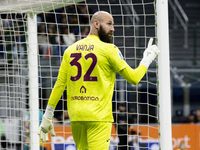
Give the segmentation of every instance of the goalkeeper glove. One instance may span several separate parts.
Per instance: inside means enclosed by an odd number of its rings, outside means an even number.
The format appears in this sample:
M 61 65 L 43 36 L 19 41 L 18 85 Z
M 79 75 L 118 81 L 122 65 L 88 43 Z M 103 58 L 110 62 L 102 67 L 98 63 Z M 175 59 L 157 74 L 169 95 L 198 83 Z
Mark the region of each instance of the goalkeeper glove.
M 145 65 L 148 69 L 149 66 L 156 57 L 160 52 L 160 51 L 156 45 L 152 45 L 153 41 L 153 37 L 152 39 L 151 37 L 148 43 L 148 45 L 146 49 L 143 54 L 143 58 L 140 63 L 141 64 Z
M 42 122 L 39 128 L 38 133 L 39 136 L 42 141 L 44 142 L 48 141 L 48 132 L 50 131 L 51 136 L 55 136 L 54 128 L 52 120 L 54 111 L 54 108 L 50 106 L 47 106 L 45 113 L 43 116 Z

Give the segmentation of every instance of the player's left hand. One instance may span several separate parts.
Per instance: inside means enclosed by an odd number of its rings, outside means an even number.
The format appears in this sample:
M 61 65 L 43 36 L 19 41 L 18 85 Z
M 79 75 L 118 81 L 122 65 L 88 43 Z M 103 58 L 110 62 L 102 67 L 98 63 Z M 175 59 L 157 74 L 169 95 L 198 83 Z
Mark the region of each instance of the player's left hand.
M 148 45 L 146 49 L 143 54 L 143 58 L 140 63 L 141 64 L 145 65 L 148 69 L 149 66 L 152 62 L 157 56 L 160 52 L 160 51 L 156 45 L 152 45 L 153 41 L 153 37 L 152 39 L 151 37 L 148 43 Z
M 149 62 L 152 62 L 160 52 L 160 51 L 156 45 L 154 45 L 156 44 L 152 45 L 153 41 L 153 37 L 152 39 L 151 37 L 148 43 L 147 49 L 144 51 L 143 56 L 143 57 L 147 57 L 145 58 L 149 59 Z

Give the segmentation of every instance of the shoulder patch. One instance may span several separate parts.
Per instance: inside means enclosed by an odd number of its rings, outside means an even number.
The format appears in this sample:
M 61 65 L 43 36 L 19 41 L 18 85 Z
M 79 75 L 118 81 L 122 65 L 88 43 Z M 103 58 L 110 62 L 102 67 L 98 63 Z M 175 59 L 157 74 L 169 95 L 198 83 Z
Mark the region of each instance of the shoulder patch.
M 118 54 L 121 60 L 123 60 L 123 56 L 122 56 L 121 52 L 118 52 Z

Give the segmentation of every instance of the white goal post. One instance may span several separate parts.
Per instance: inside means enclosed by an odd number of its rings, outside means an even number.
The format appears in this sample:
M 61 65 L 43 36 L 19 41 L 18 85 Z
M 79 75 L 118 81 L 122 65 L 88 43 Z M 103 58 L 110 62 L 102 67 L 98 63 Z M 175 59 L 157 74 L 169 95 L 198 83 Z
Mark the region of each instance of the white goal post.
M 29 77 L 29 95 L 30 113 L 30 138 L 31 136 L 30 145 L 31 149 L 39 149 L 39 136 L 36 134 L 38 129 L 39 119 L 39 110 L 38 112 L 39 107 L 39 103 L 38 82 L 38 61 L 34 61 L 37 60 L 38 60 L 38 55 L 36 49 L 38 49 L 37 47 L 38 43 L 37 34 L 37 25 L 36 14 L 28 14 L 28 48 L 29 50 L 28 55 L 28 59 Z
M 171 89 L 170 82 L 170 65 L 169 60 L 170 62 L 169 53 L 169 35 L 168 14 L 168 0 L 158 0 L 157 3 L 157 13 L 158 11 L 157 17 L 157 21 L 158 25 L 157 26 L 158 46 L 161 50 L 161 52 L 159 56 L 158 57 L 158 62 L 159 66 L 158 70 L 159 82 L 159 98 L 160 106 L 159 110 L 160 122 L 160 142 L 161 148 L 165 150 L 166 149 L 172 150 L 172 132 L 171 125 L 172 127 L 171 120 L 171 96 L 170 87 Z
M 129 116 L 135 116 L 136 121 L 132 123 L 126 123 L 127 129 L 135 127 L 138 133 L 134 134 L 138 138 L 147 139 L 147 146 L 141 148 L 151 149 L 149 141 L 156 141 L 162 150 L 172 150 L 171 110 L 170 76 L 169 57 L 169 42 L 168 19 L 168 0 L 149 0 L 145 1 L 141 0 L 108 0 L 104 3 L 100 0 L 48 0 L 2 0 L 0 3 L 0 15 L 8 14 L 20 15 L 23 16 L 21 20 L 23 25 L 17 23 L 17 28 L 23 28 L 23 33 L 25 37 L 25 41 L 17 41 L 15 37 L 16 32 L 14 27 L 9 26 L 4 29 L 4 24 L 11 21 L 11 24 L 15 24 L 17 18 L 12 18 L 12 15 L 6 18 L 2 17 L 0 29 L 1 29 L 2 42 L 4 46 L 3 54 L 0 63 L 1 70 L 5 70 L 0 78 L 0 89 L 3 89 L 0 95 L 0 104 L 5 104 L 0 108 L 0 112 L 10 106 L 4 102 L 7 97 L 10 101 L 8 103 L 12 103 L 11 96 L 15 102 L 15 97 L 19 92 L 23 96 L 17 96 L 20 102 L 20 106 L 11 106 L 14 111 L 19 110 L 20 118 L 17 114 L 18 119 L 23 118 L 21 113 L 27 112 L 30 113 L 30 136 L 29 147 L 34 150 L 39 150 L 41 144 L 37 132 L 40 120 L 39 117 L 39 99 L 44 106 L 48 98 L 39 96 L 43 90 L 47 91 L 47 97 L 55 81 L 57 71 L 60 63 L 53 64 L 55 60 L 60 61 L 62 57 L 61 43 L 44 45 L 53 49 L 59 47 L 58 54 L 52 55 L 45 53 L 39 54 L 39 48 L 40 44 L 38 40 L 38 14 L 52 11 L 56 16 L 59 15 L 67 14 L 66 9 L 62 12 L 54 11 L 59 8 L 63 8 L 69 5 L 75 6 L 75 12 L 70 12 L 68 16 L 78 13 L 78 6 L 75 5 L 80 2 L 87 6 L 87 12 L 89 12 L 88 6 L 93 7 L 97 10 L 108 10 L 111 14 L 114 13 L 116 18 L 121 17 L 121 20 L 116 20 L 115 30 L 120 30 L 114 36 L 114 42 L 119 48 L 128 64 L 132 63 L 130 67 L 137 67 L 138 63 L 150 37 L 156 39 L 156 43 L 161 51 L 157 61 L 156 59 L 139 85 L 135 86 L 131 86 L 123 79 L 117 76 L 113 104 L 116 109 L 113 113 L 117 119 L 119 113 L 117 109 L 120 104 L 125 102 L 127 117 L 127 121 Z M 11 43 L 13 44 L 17 43 L 26 44 L 27 52 L 24 52 L 27 57 L 25 61 L 19 55 L 15 56 L 14 52 L 7 51 L 7 46 L 10 41 L 6 40 L 6 33 L 14 39 Z M 45 18 L 43 22 L 46 30 L 50 30 L 50 25 L 58 24 L 56 18 L 54 23 L 47 23 Z M 159 140 L 151 136 L 152 130 L 159 133 Z M 80 24 L 76 19 L 79 31 L 89 24 Z M 17 115 L 5 114 L 4 118 L 11 120 Z M 145 130 L 148 134 L 140 135 L 139 131 L 148 126 Z M 79 33 L 75 36 L 77 41 L 85 36 Z M 61 33 L 57 30 L 52 35 L 60 37 Z M 112 12 L 113 7 L 120 8 L 119 12 Z M 156 104 L 151 103 L 151 97 L 158 100 Z M 18 83 L 11 82 L 10 77 L 16 78 Z M 138 12 L 133 8 L 142 8 L 144 11 Z M 120 146 L 116 146 L 117 140 L 112 148 L 117 150 Z M 129 112 L 129 105 L 134 106 L 134 110 Z M 117 131 L 119 123 L 116 121 L 114 124 Z M 15 84 L 22 90 L 18 92 L 15 88 Z M 45 81 L 43 78 L 50 78 L 50 83 Z M 44 62 L 40 62 L 41 57 L 43 59 L 49 57 Z M 29 104 L 25 104 L 26 102 L 25 97 L 28 97 Z M 141 123 L 140 119 L 144 117 L 145 121 Z M 13 142 L 21 145 L 25 142 Z M 141 90 L 145 84 L 146 91 Z M 151 87 L 159 91 L 151 91 Z M 10 70 L 10 60 L 13 64 Z M 24 130 L 21 124 L 20 132 Z M 28 111 L 24 106 L 29 105 Z M 27 74 L 20 70 L 27 70 Z M 66 100 L 62 97 L 62 104 Z M 145 143 L 145 140 L 141 140 L 140 143 Z M 48 84 L 49 86 L 42 86 L 42 84 Z M 149 5 L 155 10 L 150 10 Z M 127 43 L 134 40 L 133 44 Z M 124 134 L 129 138 L 129 133 Z M 48 37 L 51 33 L 45 33 Z M 29 82 L 27 87 L 25 82 L 25 81 Z M 139 100 L 145 97 L 145 101 Z M 130 96 L 132 99 L 136 98 L 136 100 L 130 100 Z M 144 114 L 142 108 L 146 109 Z M 151 14 L 144 14 L 149 11 Z M 134 147 L 139 148 L 140 144 Z M 91 13 L 86 14 L 91 17 Z M 156 21 L 152 23 L 152 18 Z M 65 26 L 61 22 L 60 26 Z M 44 74 L 41 70 L 46 70 Z M 75 24 L 71 23 L 73 28 Z M 24 94 L 27 88 L 28 92 Z M 127 148 L 130 144 L 127 142 Z M 20 133 L 23 138 L 24 134 Z M 84 14 L 80 14 L 77 18 Z M 12 55 L 10 59 L 8 55 Z M 43 88 L 40 92 L 39 88 Z M 15 96 L 11 95 L 15 92 Z M 68 30 L 71 28 L 68 25 Z M 12 90 L 9 89 L 13 86 Z M 65 23 L 70 24 L 70 22 Z M 9 142 L 13 140 L 8 140 Z

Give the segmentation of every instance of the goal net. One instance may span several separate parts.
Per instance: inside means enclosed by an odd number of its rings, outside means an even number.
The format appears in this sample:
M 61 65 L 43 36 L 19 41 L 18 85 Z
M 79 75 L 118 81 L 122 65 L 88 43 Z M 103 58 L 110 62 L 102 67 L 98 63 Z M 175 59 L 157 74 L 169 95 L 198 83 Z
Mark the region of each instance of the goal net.
M 66 90 L 63 94 L 55 110 L 54 121 L 56 136 L 52 138 L 49 135 L 49 142 L 41 143 L 37 137 L 37 129 L 41 121 L 52 89 L 57 77 L 59 68 L 65 49 L 76 41 L 88 36 L 90 18 L 96 11 L 103 10 L 112 14 L 115 24 L 114 23 L 115 30 L 113 39 L 113 43 L 120 49 L 127 63 L 134 69 L 138 66 L 149 39 L 153 37 L 155 43 L 157 38 L 156 31 L 156 5 L 154 0 L 56 0 L 2 0 L 0 3 L 0 100 L 0 114 L 1 148 L 14 149 L 35 149 L 34 145 L 40 145 L 40 149 L 53 150 L 75 150 L 76 148 L 72 136 L 68 114 L 66 106 L 67 101 L 66 96 Z M 135 86 L 131 85 L 124 79 L 117 74 L 116 79 L 112 102 L 114 120 L 110 144 L 110 150 L 142 150 L 159 150 L 159 137 L 158 96 L 157 87 L 158 83 L 157 68 L 157 61 L 154 61 L 151 65 L 146 74 L 139 84 Z

